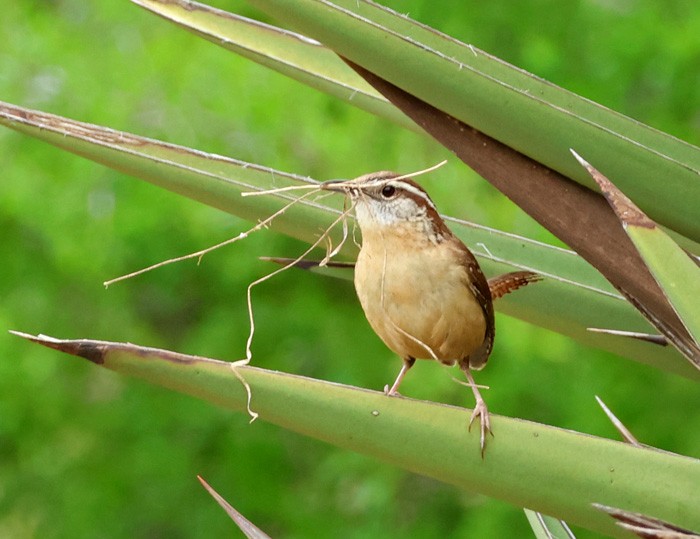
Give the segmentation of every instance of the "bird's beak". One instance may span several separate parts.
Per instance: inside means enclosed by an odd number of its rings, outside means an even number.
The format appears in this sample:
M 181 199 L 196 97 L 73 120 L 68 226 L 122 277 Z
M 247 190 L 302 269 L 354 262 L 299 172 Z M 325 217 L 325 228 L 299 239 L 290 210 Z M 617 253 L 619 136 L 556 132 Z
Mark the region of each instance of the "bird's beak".
M 345 193 L 347 189 L 347 180 L 340 179 L 336 180 L 329 180 L 322 183 L 320 187 L 323 190 Z

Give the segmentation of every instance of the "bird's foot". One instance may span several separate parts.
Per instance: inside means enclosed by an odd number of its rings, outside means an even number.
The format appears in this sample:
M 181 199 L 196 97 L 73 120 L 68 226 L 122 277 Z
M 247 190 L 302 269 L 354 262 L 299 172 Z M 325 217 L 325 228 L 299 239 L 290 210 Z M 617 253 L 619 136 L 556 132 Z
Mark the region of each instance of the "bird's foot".
M 385 395 L 390 396 L 400 396 L 398 389 L 405 375 L 415 362 L 415 358 L 409 357 L 404 360 L 403 365 L 396 379 L 390 388 L 387 384 L 384 388 Z
M 478 398 L 470 418 L 468 430 L 470 431 L 473 423 L 479 417 L 480 425 L 480 446 L 482 458 L 484 458 L 486 443 L 486 434 L 488 431 L 493 437 L 493 433 L 490 427 L 490 418 L 488 409 L 485 402 L 482 398 Z
M 383 390 L 385 395 L 391 397 L 400 397 L 401 395 L 397 390 L 395 387 L 391 387 L 387 384 L 388 385 L 385 385 Z

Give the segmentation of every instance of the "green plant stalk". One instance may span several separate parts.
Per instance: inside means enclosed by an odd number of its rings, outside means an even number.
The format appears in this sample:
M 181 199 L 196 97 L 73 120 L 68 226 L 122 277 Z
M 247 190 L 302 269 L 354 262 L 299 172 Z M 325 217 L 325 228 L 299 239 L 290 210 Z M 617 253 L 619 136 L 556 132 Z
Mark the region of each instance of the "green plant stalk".
M 630 537 L 590 504 L 595 502 L 649 514 L 692 529 L 700 529 L 700 488 L 700 460 L 622 443 L 516 419 L 492 415 L 493 438 L 489 439 L 485 459 L 480 456 L 478 429 L 466 430 L 470 411 L 461 408 L 402 398 L 389 398 L 381 393 L 250 367 L 239 367 L 238 372 L 252 388 L 252 406 L 261 419 L 337 446 L 366 454 L 413 472 L 425 475 L 469 491 L 474 491 L 553 516 L 598 532 L 617 537 Z M 52 348 L 80 356 L 111 370 L 139 378 L 238 411 L 246 409 L 246 392 L 229 363 L 126 344 L 82 340 L 64 341 L 20 334 L 26 338 Z

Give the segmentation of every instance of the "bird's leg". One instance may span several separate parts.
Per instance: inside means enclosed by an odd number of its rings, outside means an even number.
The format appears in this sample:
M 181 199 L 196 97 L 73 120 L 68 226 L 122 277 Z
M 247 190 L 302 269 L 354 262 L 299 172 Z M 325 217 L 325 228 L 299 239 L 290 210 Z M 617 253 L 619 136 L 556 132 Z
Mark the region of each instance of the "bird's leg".
M 415 358 L 409 356 L 409 357 L 403 359 L 403 365 L 398 375 L 390 389 L 387 384 L 384 389 L 384 393 L 389 396 L 393 396 L 398 395 L 398 389 L 405 375 L 408 371 L 415 363 Z
M 463 366 L 462 368 L 468 380 L 470 386 L 474 394 L 476 403 L 469 421 L 469 431 L 471 428 L 472 424 L 477 417 L 480 417 L 480 445 L 482 457 L 483 458 L 485 450 L 486 433 L 489 432 L 493 436 L 490 426 L 489 412 L 485 402 L 481 395 L 472 375 L 470 370 L 467 366 Z

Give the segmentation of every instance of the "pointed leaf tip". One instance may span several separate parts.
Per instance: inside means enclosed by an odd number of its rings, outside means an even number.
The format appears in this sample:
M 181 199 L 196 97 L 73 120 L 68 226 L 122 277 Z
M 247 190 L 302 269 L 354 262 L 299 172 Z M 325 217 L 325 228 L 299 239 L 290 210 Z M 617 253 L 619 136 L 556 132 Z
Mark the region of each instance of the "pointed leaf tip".
M 609 515 L 614 518 L 619 526 L 645 539 L 700 539 L 700 535 L 695 532 L 646 514 L 626 510 L 597 503 L 591 503 L 594 508 Z
M 594 395 L 596 400 L 608 418 L 621 435 L 626 442 L 634 446 L 641 447 L 642 445 L 638 440 L 610 409 L 598 395 Z
M 626 225 L 637 226 L 647 228 L 653 228 L 657 225 L 643 212 L 605 176 L 572 149 L 570 149 L 571 153 L 597 183 L 606 199 L 615 212 L 622 223 Z
M 232 506 L 214 489 L 200 476 L 197 474 L 197 478 L 208 492 L 227 513 L 232 520 L 236 523 L 241 531 L 250 539 L 270 539 L 270 537 L 261 530 L 239 512 Z
M 96 364 L 101 365 L 104 363 L 104 357 L 106 350 L 105 344 L 98 341 L 84 340 L 62 340 L 47 336 L 41 334 L 37 336 L 21 332 L 10 330 L 11 334 L 24 338 L 32 342 L 69 354 L 84 358 Z

